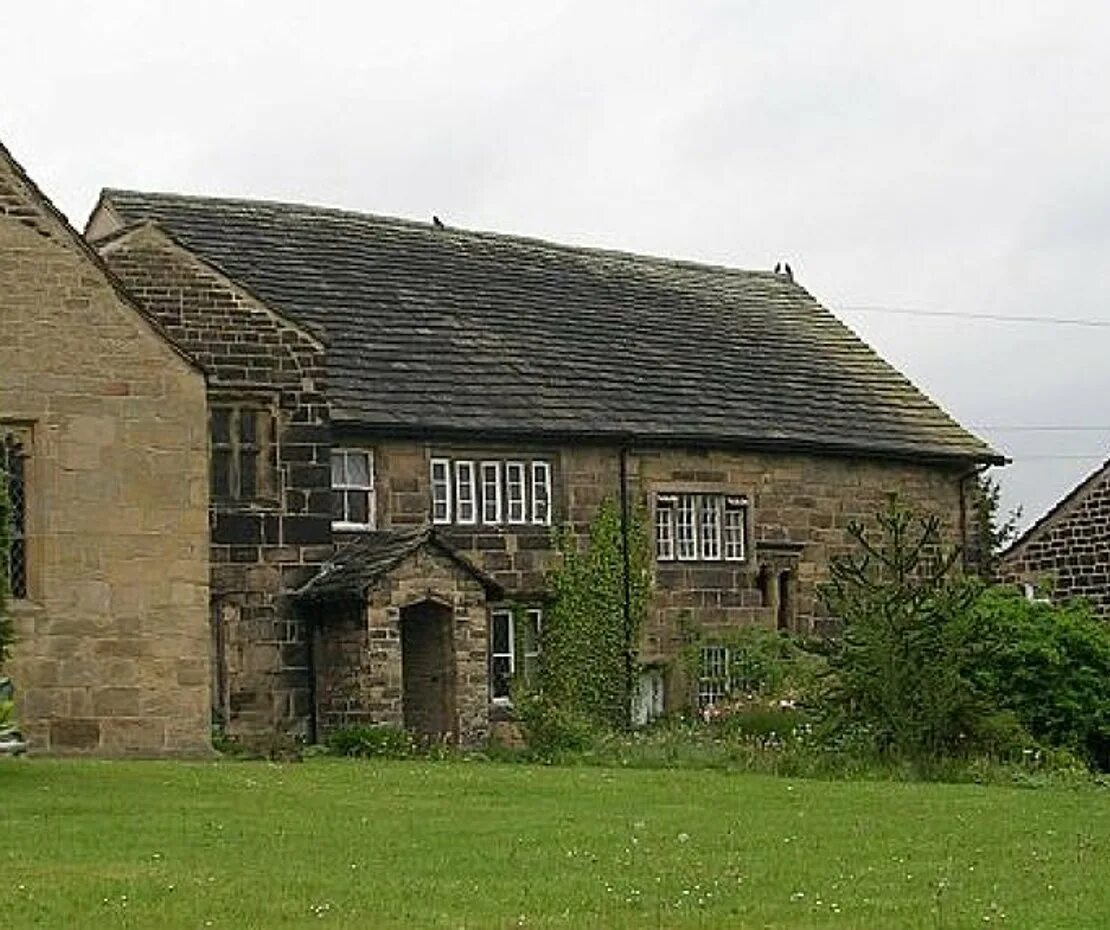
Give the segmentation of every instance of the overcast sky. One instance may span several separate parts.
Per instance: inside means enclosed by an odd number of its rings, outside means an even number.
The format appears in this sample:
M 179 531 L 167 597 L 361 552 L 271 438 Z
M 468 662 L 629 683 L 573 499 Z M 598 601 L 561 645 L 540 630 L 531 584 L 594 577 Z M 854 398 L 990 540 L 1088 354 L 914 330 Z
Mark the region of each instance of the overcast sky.
M 1016 461 L 1000 473 L 1007 506 L 1023 505 L 1027 524 L 1110 455 L 1110 6 L 1104 2 L 739 2 L 323 2 L 35 2 L 6 7 L 0 74 L 0 139 L 79 228 L 103 186 L 295 200 L 423 219 L 436 213 L 450 223 L 758 269 L 789 259 L 799 281 L 947 410 Z M 860 306 L 1098 320 L 1102 327 L 992 321 L 854 310 Z

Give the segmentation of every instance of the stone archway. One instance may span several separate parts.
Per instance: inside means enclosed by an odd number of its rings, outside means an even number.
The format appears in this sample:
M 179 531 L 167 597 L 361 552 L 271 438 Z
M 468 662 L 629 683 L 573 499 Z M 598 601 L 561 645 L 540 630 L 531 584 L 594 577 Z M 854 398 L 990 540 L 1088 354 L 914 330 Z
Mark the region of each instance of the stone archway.
M 457 735 L 457 716 L 455 704 L 455 662 L 452 623 L 454 612 L 452 608 L 432 600 L 424 600 L 401 609 L 400 615 L 403 723 L 406 728 L 423 737 L 443 738 L 451 734 Z

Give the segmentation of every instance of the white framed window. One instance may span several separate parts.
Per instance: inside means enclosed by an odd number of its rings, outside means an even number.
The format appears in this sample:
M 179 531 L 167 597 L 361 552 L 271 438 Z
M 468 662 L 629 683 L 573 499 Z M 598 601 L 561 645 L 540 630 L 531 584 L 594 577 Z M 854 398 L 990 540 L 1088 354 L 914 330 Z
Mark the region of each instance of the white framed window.
M 659 495 L 656 500 L 655 523 L 656 555 L 657 560 L 669 561 L 675 559 L 675 507 L 678 498 L 674 495 Z
M 480 464 L 482 502 L 482 523 L 489 525 L 501 524 L 502 519 L 502 500 L 501 463 L 496 461 L 485 461 Z
M 529 608 L 524 611 L 522 627 L 518 632 L 518 639 L 516 644 L 522 658 L 522 671 L 526 682 L 533 682 L 537 673 L 543 620 L 542 610 L 538 608 Z
M 540 461 L 532 462 L 532 508 L 531 523 L 539 525 L 549 525 L 551 521 L 551 507 L 550 503 L 551 489 L 551 471 L 549 463 Z
M 515 669 L 515 658 L 513 646 L 513 615 L 511 610 L 499 609 L 491 612 L 490 647 L 490 692 L 491 700 L 496 703 L 507 703 L 510 699 L 510 688 Z
M 739 496 L 727 496 L 724 500 L 724 559 L 730 561 L 743 561 L 746 557 L 747 509 L 747 499 Z
M 505 463 L 505 480 L 506 516 L 508 524 L 522 524 L 526 522 L 526 515 L 525 467 L 523 462 L 510 461 Z
M 700 557 L 705 560 L 719 560 L 721 556 L 721 498 L 717 495 L 699 495 L 698 500 L 699 511 L 698 516 L 699 529 Z
M 490 612 L 490 696 L 493 703 L 508 703 L 511 698 L 511 687 L 514 676 L 519 672 L 529 681 L 535 675 L 540 652 L 543 616 L 541 608 L 527 608 L 517 616 L 509 608 L 499 608 Z
M 331 480 L 333 495 L 332 526 L 337 529 L 372 529 L 375 524 L 374 460 L 372 451 L 363 449 L 335 449 L 331 455 Z
M 698 689 L 698 703 L 700 708 L 711 707 L 728 696 L 730 689 L 729 671 L 730 663 L 729 648 L 718 645 L 708 645 L 701 647 Z
M 444 458 L 432 458 L 430 465 L 430 469 L 432 500 L 432 519 L 434 524 L 449 524 L 451 520 L 452 488 L 451 484 L 450 461 Z
M 703 561 L 743 561 L 747 555 L 747 498 L 742 496 L 700 493 L 657 494 L 655 513 L 655 547 L 657 560 Z
M 678 560 L 688 561 L 697 560 L 698 554 L 696 523 L 696 496 L 692 494 L 680 494 L 678 498 L 678 502 L 676 518 L 676 556 Z
M 456 522 L 460 524 L 473 524 L 477 522 L 476 494 L 474 467 L 473 461 L 455 461 L 455 492 Z

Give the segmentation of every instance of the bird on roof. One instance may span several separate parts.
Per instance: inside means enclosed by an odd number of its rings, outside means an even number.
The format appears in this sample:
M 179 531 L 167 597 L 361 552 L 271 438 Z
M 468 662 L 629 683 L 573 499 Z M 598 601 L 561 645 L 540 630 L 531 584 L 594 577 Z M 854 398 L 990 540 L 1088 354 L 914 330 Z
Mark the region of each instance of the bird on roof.
M 793 273 L 791 267 L 789 263 L 784 263 L 783 271 L 788 280 L 792 281 L 794 280 Z
M 437 215 L 433 215 L 432 220 L 434 227 L 440 229 L 445 228 L 443 223 Z
M 774 273 L 777 274 L 781 273 L 781 262 L 778 262 L 774 267 Z

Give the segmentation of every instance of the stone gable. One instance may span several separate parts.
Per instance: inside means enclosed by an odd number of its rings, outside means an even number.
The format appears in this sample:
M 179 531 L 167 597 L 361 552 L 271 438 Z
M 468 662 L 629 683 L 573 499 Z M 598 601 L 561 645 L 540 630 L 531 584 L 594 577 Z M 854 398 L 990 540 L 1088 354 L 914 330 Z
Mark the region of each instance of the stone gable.
M 1110 619 L 1110 463 L 1106 463 L 1004 553 L 1001 562 L 1001 573 L 1004 580 L 1047 587 L 1053 600 L 1086 599 L 1099 616 Z
M 306 634 L 302 621 L 282 605 L 284 596 L 305 582 L 331 554 L 330 432 L 322 345 L 312 334 L 274 312 L 245 290 L 184 249 L 154 225 L 146 224 L 111 235 L 98 246 L 110 268 L 183 349 L 207 369 L 211 412 L 227 411 L 233 426 L 249 415 L 274 435 L 259 438 L 258 489 L 249 499 L 224 499 L 214 491 L 210 504 L 213 643 L 217 674 L 216 717 L 235 735 L 249 736 L 271 732 L 276 725 L 304 733 L 309 719 L 310 678 Z
M 208 636 L 206 401 L 204 379 L 118 291 L 99 262 L 0 147 L 0 435 L 19 443 L 26 486 L 26 592 L 11 604 L 17 640 L 6 671 L 16 682 L 19 720 L 35 751 L 157 754 L 209 751 L 210 684 Z

